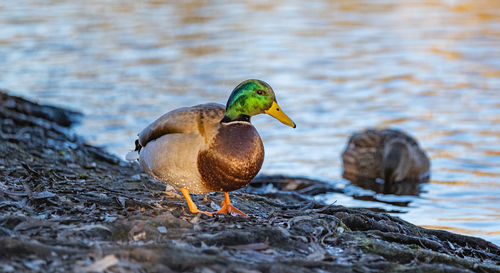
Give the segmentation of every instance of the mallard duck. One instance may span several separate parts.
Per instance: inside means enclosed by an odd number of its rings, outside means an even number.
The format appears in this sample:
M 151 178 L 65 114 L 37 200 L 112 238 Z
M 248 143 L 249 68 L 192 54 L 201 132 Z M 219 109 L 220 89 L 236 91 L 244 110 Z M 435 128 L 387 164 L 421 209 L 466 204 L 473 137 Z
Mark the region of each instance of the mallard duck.
M 211 103 L 176 109 L 163 115 L 140 132 L 136 141 L 135 153 L 143 170 L 157 180 L 180 189 L 186 200 L 190 211 L 194 213 L 201 213 L 212 216 L 210 212 L 200 211 L 190 197 L 190 193 L 201 194 L 212 192 L 224 192 L 224 200 L 218 214 L 238 214 L 248 216 L 236 208 L 231 203 L 228 192 L 242 188 L 254 178 L 261 168 L 264 158 L 264 149 L 262 141 L 257 131 L 250 121 L 251 117 L 258 114 L 266 113 L 277 119 L 286 125 L 296 128 L 295 124 L 278 106 L 274 92 L 270 85 L 260 80 L 251 79 L 241 82 L 232 92 L 225 107 L 221 104 Z M 126 159 L 133 159 L 134 155 L 129 153 Z
M 379 130 L 369 129 L 362 132 L 353 134 L 350 138 L 346 148 L 342 155 L 344 171 L 343 177 L 351 181 L 358 178 L 367 179 L 375 179 L 380 178 L 384 180 L 387 190 L 393 182 L 407 181 L 420 181 L 429 176 L 429 172 L 430 162 L 424 151 L 420 149 L 419 145 L 413 138 L 401 131 L 392 129 L 385 129 Z

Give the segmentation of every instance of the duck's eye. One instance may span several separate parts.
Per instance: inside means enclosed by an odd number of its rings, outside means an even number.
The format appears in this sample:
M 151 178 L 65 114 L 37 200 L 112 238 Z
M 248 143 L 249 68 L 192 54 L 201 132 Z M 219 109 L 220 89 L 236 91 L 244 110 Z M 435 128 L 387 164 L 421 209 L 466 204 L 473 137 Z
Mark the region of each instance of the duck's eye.
M 259 89 L 258 91 L 257 89 L 256 93 L 259 95 L 263 95 L 264 93 L 264 91 Z

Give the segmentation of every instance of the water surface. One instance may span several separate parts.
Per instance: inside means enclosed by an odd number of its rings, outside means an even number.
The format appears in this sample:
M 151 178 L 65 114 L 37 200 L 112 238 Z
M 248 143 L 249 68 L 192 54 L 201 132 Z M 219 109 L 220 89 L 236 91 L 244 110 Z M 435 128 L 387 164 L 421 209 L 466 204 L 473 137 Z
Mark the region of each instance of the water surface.
M 259 78 L 271 84 L 276 91 L 281 107 L 299 126 L 294 130 L 265 115 L 252 119 L 265 142 L 266 156 L 262 173 L 271 174 L 301 175 L 330 181 L 344 187 L 348 195 L 334 194 L 317 198 L 348 206 L 377 207 L 401 212 L 396 215 L 419 225 L 483 237 L 500 245 L 500 2 L 495 0 L 417 1 L 299 1 L 295 0 L 222 2 L 218 1 L 94 1 L 2 1 L 0 7 L 0 87 L 32 99 L 76 109 L 87 115 L 77 130 L 93 144 L 102 146 L 122 157 L 132 146 L 136 133 L 162 113 L 178 107 L 211 101 L 224 103 L 235 85 L 246 78 Z M 421 196 L 382 195 L 358 187 L 341 178 L 341 154 L 350 133 L 368 127 L 393 127 L 405 130 L 417 138 L 433 160 L 431 182 L 422 186 Z

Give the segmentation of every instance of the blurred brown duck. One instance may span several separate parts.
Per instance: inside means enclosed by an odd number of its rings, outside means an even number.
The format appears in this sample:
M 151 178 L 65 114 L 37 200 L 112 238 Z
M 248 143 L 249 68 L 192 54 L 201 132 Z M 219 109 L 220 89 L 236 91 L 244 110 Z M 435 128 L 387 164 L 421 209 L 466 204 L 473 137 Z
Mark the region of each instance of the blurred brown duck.
M 417 181 L 421 182 L 429 178 L 429 171 L 430 163 L 426 154 L 419 146 L 415 139 L 401 131 L 392 129 L 385 129 L 379 130 L 373 129 L 369 129 L 362 132 L 353 134 L 350 139 L 345 150 L 342 154 L 344 172 L 343 177 L 351 181 L 359 179 L 373 179 L 382 178 L 385 182 L 386 188 L 395 182 L 408 181 Z

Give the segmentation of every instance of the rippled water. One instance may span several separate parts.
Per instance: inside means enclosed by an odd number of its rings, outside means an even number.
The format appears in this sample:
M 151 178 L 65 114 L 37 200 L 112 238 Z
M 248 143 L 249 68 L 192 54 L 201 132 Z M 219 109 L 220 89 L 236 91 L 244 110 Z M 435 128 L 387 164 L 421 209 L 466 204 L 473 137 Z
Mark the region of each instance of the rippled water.
M 102 145 L 112 152 L 123 156 L 131 147 L 136 133 L 161 114 L 176 107 L 212 101 L 224 103 L 233 87 L 246 78 L 260 78 L 273 85 L 282 108 L 299 125 L 296 130 L 291 129 L 266 116 L 259 116 L 253 119 L 265 143 L 267 156 L 261 173 L 274 174 L 303 175 L 338 183 L 350 194 L 321 196 L 323 200 L 349 206 L 378 207 L 402 212 L 399 216 L 419 225 L 479 236 L 500 244 L 500 4 L 497 0 L 357 1 L 249 1 L 224 3 L 220 1 L 141 1 L 1 1 L 0 10 L 0 87 L 32 99 L 73 108 L 87 114 L 77 130 L 93 144 Z M 420 196 L 381 195 L 357 187 L 342 179 L 340 155 L 350 133 L 368 127 L 388 127 L 404 129 L 417 137 L 432 159 L 432 182 L 423 185 Z M 364 199 L 376 199 L 383 202 L 368 201 Z M 396 206 L 394 202 L 409 206 Z

